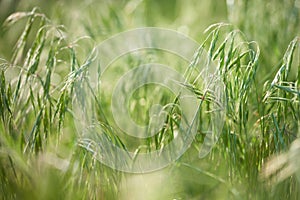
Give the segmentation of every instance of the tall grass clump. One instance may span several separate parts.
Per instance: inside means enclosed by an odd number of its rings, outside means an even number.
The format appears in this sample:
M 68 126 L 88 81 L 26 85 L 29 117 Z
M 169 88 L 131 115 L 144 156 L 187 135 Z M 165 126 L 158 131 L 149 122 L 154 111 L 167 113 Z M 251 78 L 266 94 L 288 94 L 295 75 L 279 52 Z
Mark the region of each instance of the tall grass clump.
M 264 75 L 260 77 L 261 81 L 260 84 L 272 78 L 280 64 L 279 62 L 284 53 L 283 51 L 287 46 L 299 32 L 299 0 L 273 0 L 266 2 L 262 2 L 258 0 L 250 1 L 249 0 L 243 1 L 235 1 L 227 0 L 227 6 L 229 21 L 236 25 L 239 29 L 247 34 L 249 39 L 257 41 L 259 43 L 261 50 L 260 63 L 262 66 L 260 70 Z
M 93 55 L 84 54 L 84 50 L 78 50 L 78 43 L 89 38 L 81 38 L 73 42 L 68 41 L 64 27 L 53 24 L 45 15 L 40 13 L 35 7 L 31 12 L 20 12 L 12 15 L 4 22 L 4 28 L 8 29 L 23 20 L 27 20 L 23 30 L 16 43 L 10 60 L 1 59 L 1 93 L 0 97 L 1 121 L 0 125 L 1 133 L 0 139 L 1 185 L 1 198 L 16 199 L 38 199 L 63 198 L 71 199 L 94 198 L 114 196 L 116 189 L 114 185 L 117 181 L 118 173 L 106 174 L 113 170 L 105 169 L 81 148 L 77 144 L 70 105 L 72 100 L 73 88 L 73 83 L 80 74 L 80 70 L 92 62 Z M 105 180 L 105 176 L 114 177 L 109 184 Z M 103 173 L 103 179 L 99 180 L 97 175 Z M 84 45 L 88 48 L 92 45 Z
M 73 2 L 69 7 L 63 2 L 52 4 L 57 6 L 47 10 L 48 16 L 37 7 L 28 12 L 17 12 L 9 16 L 4 22 L 0 30 L 3 44 L 13 43 L 14 47 L 0 48 L 0 169 L 0 197 L 6 199 L 136 199 L 147 193 L 146 199 L 299 199 L 299 169 L 300 65 L 300 53 L 298 32 L 299 22 L 299 2 L 290 0 L 282 1 L 274 0 L 264 4 L 259 1 L 226 1 L 229 23 L 217 23 L 208 27 L 203 35 L 197 30 L 205 24 L 198 24 L 201 17 L 207 15 L 207 7 L 214 11 L 221 9 L 208 2 L 202 12 L 193 10 L 199 5 L 195 0 L 192 5 L 176 0 L 174 4 L 167 0 L 160 4 L 150 1 L 133 1 L 101 2 L 83 1 L 79 4 L 82 11 Z M 140 125 L 148 121 L 152 103 L 165 105 L 166 119 L 163 123 L 163 128 L 153 137 L 136 141 L 122 133 L 114 124 L 112 116 L 109 112 L 111 102 L 109 96 L 116 81 L 124 72 L 144 63 L 155 62 L 173 66 L 188 79 L 183 85 L 197 96 L 201 103 L 200 113 L 198 118 L 199 126 L 195 139 L 185 154 L 162 171 L 139 175 L 123 173 L 107 167 L 97 160 L 97 156 L 101 155 L 94 138 L 84 139 L 77 135 L 74 121 L 78 120 L 73 107 L 73 103 L 79 88 L 85 86 L 88 68 L 95 63 L 97 56 L 96 44 L 118 32 L 147 24 L 173 28 L 201 39 L 201 44 L 191 63 L 178 62 L 173 55 L 157 50 L 128 54 L 112 64 L 108 75 L 103 77 L 100 87 L 96 116 L 97 122 L 106 135 L 120 147 L 126 150 L 136 150 L 136 154 L 162 149 L 175 138 L 181 118 L 180 105 L 177 97 L 160 88 L 150 84 L 135 91 L 130 100 L 130 114 Z M 224 102 L 216 102 L 216 97 L 202 86 L 206 82 L 199 78 L 202 72 L 200 69 L 203 64 L 217 66 L 216 74 L 221 77 L 224 88 Z M 224 105 L 224 126 L 217 141 L 206 130 L 210 122 L 214 104 Z M 208 147 L 205 158 L 201 153 L 207 146 L 201 146 L 205 140 L 215 143 L 212 148 Z M 226 14 L 223 13 L 208 21 L 212 22 Z M 156 14 L 152 19 L 153 9 L 157 10 Z M 71 13 L 63 18 L 64 12 Z M 81 20 L 69 20 L 74 17 Z

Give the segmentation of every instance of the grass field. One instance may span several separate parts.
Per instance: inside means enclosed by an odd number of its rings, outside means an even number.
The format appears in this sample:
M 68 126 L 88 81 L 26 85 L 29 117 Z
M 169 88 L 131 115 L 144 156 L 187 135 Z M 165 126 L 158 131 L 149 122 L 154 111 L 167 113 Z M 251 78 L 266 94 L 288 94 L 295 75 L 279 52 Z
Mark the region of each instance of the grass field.
M 0 8 L 0 95 L 0 199 L 296 199 L 300 198 L 300 107 L 300 4 L 299 0 L 241 1 L 168 0 L 156 1 L 145 0 L 55 1 L 9 1 L 1 0 Z M 152 62 L 172 66 L 187 79 L 182 85 L 191 91 L 201 102 L 196 121 L 200 124 L 197 128 L 193 142 L 181 157 L 164 168 L 150 173 L 125 173 L 104 165 L 99 160 L 106 152 L 97 147 L 97 137 L 84 138 L 78 130 L 81 116 L 75 112 L 74 100 L 81 101 L 77 88 L 83 87 L 88 76 L 88 70 L 99 58 L 96 46 L 117 33 L 141 27 L 158 27 L 175 30 L 193 38 L 206 53 L 196 52 L 190 63 L 169 52 L 154 49 L 128 53 L 117 59 L 104 74 L 95 98 L 99 100 L 93 116 L 105 136 L 114 144 L 126 152 L 147 153 L 157 150 L 161 151 L 177 137 L 180 122 L 184 121 L 177 97 L 165 88 L 154 84 L 148 84 L 135 90 L 129 100 L 129 115 L 137 124 L 144 125 L 150 121 L 150 112 L 156 112 L 154 104 L 168 105 L 165 109 L 166 117 L 162 128 L 153 137 L 138 139 L 128 136 L 116 125 L 111 109 L 113 90 L 121 77 L 136 66 Z M 198 68 L 204 58 L 214 64 L 224 86 L 224 123 L 219 138 L 207 156 L 199 158 L 200 147 L 205 140 L 216 97 L 207 95 L 203 87 L 205 80 L 197 80 L 201 72 Z M 111 162 L 115 159 L 112 153 Z

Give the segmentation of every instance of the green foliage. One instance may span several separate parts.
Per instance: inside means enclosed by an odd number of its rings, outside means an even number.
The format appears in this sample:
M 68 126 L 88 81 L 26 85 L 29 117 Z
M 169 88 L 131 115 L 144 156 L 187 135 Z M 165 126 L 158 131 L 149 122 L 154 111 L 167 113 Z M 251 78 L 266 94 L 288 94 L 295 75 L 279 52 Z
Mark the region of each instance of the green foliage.
M 218 2 L 207 3 L 192 0 L 190 4 L 180 0 L 159 2 L 131 0 L 133 1 L 85 1 L 74 3 L 50 3 L 54 7 L 48 8 L 40 2 L 41 9 L 35 8 L 28 12 L 17 12 L 11 15 L 5 20 L 1 29 L 0 71 L 0 196 L 4 199 L 125 199 L 124 189 L 134 197 L 139 188 L 130 188 L 130 180 L 136 176 L 122 173 L 106 167 L 96 160 L 92 142 L 80 139 L 76 133 L 72 103 L 79 79 L 84 82 L 86 70 L 94 61 L 96 55 L 95 44 L 115 33 L 138 26 L 147 25 L 173 27 L 184 30 L 202 41 L 201 47 L 207 50 L 209 62 L 215 63 L 225 85 L 226 109 L 225 124 L 219 140 L 208 156 L 203 159 L 198 159 L 199 147 L 206 135 L 204 131 L 208 115 L 200 115 L 199 120 L 202 123 L 192 146 L 181 158 L 159 174 L 162 178 L 161 188 L 156 186 L 154 192 L 147 192 L 147 199 L 167 198 L 180 199 L 245 199 L 299 199 L 299 170 L 287 156 L 296 153 L 300 122 L 300 42 L 297 36 L 299 27 L 299 1 L 284 1 L 274 0 L 264 4 L 260 1 L 227 1 L 227 11 L 215 6 Z M 110 139 L 114 140 L 115 144 L 125 149 L 138 149 L 137 153 L 161 149 L 173 139 L 180 122 L 180 112 L 177 108 L 178 99 L 174 96 L 173 102 L 167 109 L 168 115 L 163 128 L 155 137 L 140 142 L 126 141 L 116 134 L 117 130 L 111 122 L 111 117 L 107 112 L 110 100 L 102 98 L 101 106 L 97 111 L 99 123 Z M 200 73 L 196 67 L 203 52 L 198 51 L 187 72 L 190 82 L 184 85 L 203 101 L 203 107 L 209 110 L 212 103 L 217 103 L 212 95 L 202 90 L 200 82 L 195 81 Z M 136 91 L 131 100 L 131 104 L 138 105 L 140 97 L 151 95 L 152 85 Z M 144 55 L 161 61 L 173 64 L 177 67 L 181 65 L 158 51 Z M 143 107 L 135 106 L 131 114 L 143 123 L 144 118 L 139 116 L 149 112 L 150 103 Z M 217 18 L 234 24 L 218 23 L 208 27 L 205 34 L 199 33 L 199 27 L 208 26 L 207 22 L 199 23 L 199 19 L 204 16 L 211 24 Z M 161 89 L 156 99 L 160 102 L 169 102 L 169 95 Z M 130 55 L 121 61 L 129 66 L 136 62 L 145 62 L 134 60 L 134 56 Z M 272 162 L 266 164 L 269 157 L 279 155 L 282 164 Z M 214 18 L 209 18 L 204 13 L 209 11 L 223 10 Z M 24 2 L 20 2 L 19 9 L 28 8 Z M 203 4 L 202 13 L 193 9 Z M 151 191 L 151 181 L 144 180 Z M 283 166 L 294 166 L 285 171 Z M 51 19 L 41 12 L 47 12 Z M 73 17 L 80 20 L 71 22 Z M 286 171 L 286 177 L 281 174 Z

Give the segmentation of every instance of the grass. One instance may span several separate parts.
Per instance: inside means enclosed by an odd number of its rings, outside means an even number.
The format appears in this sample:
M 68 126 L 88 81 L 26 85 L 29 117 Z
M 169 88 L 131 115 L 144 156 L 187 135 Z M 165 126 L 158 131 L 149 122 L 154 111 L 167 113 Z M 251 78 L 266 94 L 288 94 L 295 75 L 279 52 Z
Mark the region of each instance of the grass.
M 20 3 L 19 8 L 24 8 L 31 11 L 18 12 L 9 16 L 3 24 L 1 33 L 0 64 L 0 197 L 7 199 L 171 199 L 299 199 L 299 150 L 300 86 L 300 41 L 298 37 L 299 19 L 299 9 L 295 1 L 274 1 L 264 4 L 257 0 L 233 3 L 229 1 L 221 3 L 228 6 L 225 12 L 213 3 L 198 3 L 194 0 L 190 5 L 178 0 L 175 4 L 165 0 L 161 8 L 167 7 L 170 11 L 165 13 L 161 11 L 156 14 L 148 8 L 157 8 L 161 5 L 152 1 L 132 1 L 127 2 L 83 2 L 79 21 L 72 21 L 68 15 L 63 19 L 64 12 L 78 15 L 78 8 L 75 4 L 53 3 L 49 10 L 41 3 L 44 10 Z M 86 141 L 76 134 L 76 116 L 73 109 L 73 103 L 77 90 L 81 83 L 85 83 L 87 70 L 95 62 L 96 56 L 95 46 L 106 38 L 123 30 L 146 25 L 159 26 L 171 28 L 180 26 L 182 30 L 187 30 L 201 42 L 200 52 L 195 52 L 195 59 L 190 63 L 178 61 L 175 56 L 157 50 L 141 52 L 139 56 L 128 54 L 112 64 L 111 70 L 101 86 L 100 103 L 96 118 L 109 139 L 122 148 L 140 152 L 146 152 L 161 149 L 175 137 L 181 115 L 176 97 L 171 95 L 166 90 L 151 84 L 136 90 L 130 100 L 131 116 L 140 124 L 145 124 L 148 120 L 148 112 L 152 104 L 171 102 L 170 107 L 166 108 L 167 116 L 162 129 L 154 137 L 137 141 L 127 137 L 114 123 L 110 109 L 110 97 L 112 87 L 124 72 L 118 70 L 121 65 L 126 72 L 134 66 L 152 61 L 173 66 L 183 75 L 188 65 L 186 86 L 200 99 L 204 100 L 203 80 L 198 80 L 199 70 L 199 57 L 207 56 L 210 62 L 215 63 L 225 85 L 226 111 L 223 128 L 219 139 L 213 149 L 206 157 L 199 159 L 200 147 L 206 137 L 210 114 L 204 111 L 210 111 L 214 103 L 213 97 L 209 96 L 202 102 L 199 128 L 194 141 L 186 153 L 168 167 L 160 171 L 142 175 L 126 174 L 110 168 L 97 161 L 98 149 L 93 143 L 94 137 Z M 203 4 L 203 10 L 222 11 L 220 15 L 210 19 L 211 27 L 204 23 L 198 25 L 198 20 L 204 13 L 194 11 L 193 8 Z M 224 18 L 226 12 L 225 19 L 231 23 L 214 23 Z M 208 27 L 204 34 L 199 32 L 199 27 Z M 155 98 L 147 98 L 152 95 L 156 91 Z M 206 56 L 201 49 L 208 51 Z M 147 10 L 144 16 L 142 9 Z

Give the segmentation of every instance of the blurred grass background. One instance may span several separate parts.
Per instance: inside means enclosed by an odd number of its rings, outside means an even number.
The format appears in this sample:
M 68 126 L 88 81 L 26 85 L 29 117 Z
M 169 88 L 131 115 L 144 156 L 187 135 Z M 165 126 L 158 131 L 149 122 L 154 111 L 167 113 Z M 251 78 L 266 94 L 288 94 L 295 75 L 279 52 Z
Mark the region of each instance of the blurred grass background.
M 38 1 L 0 0 L 0 21 L 3 25 L 0 30 L 1 86 L 1 120 L 0 129 L 1 197 L 5 199 L 200 199 L 299 199 L 299 170 L 293 161 L 297 159 L 298 146 L 293 141 L 297 141 L 299 122 L 299 45 L 298 36 L 300 31 L 299 20 L 300 2 L 296 0 L 243 0 L 212 1 L 196 0 L 147 0 L 53 1 Z M 212 29 L 213 36 L 208 39 L 205 47 L 219 63 L 227 90 L 228 109 L 224 130 L 216 148 L 204 159 L 198 159 L 197 141 L 178 161 L 162 171 L 141 175 L 123 174 L 102 165 L 85 149 L 80 147 L 77 143 L 70 105 L 72 80 L 69 75 L 81 67 L 88 59 L 94 45 L 116 33 L 133 28 L 148 26 L 155 26 L 177 30 L 202 43 L 209 34 L 203 32 L 209 25 L 220 22 L 232 24 L 232 26 Z M 22 14 L 14 15 L 12 20 L 20 18 L 15 24 L 7 26 L 5 19 L 15 12 L 29 12 L 38 7 L 36 13 L 43 13 L 47 17 L 36 17 L 24 44 L 24 50 L 20 50 L 16 45 L 28 22 L 28 16 L 21 19 Z M 46 35 L 38 35 L 39 27 L 43 26 L 56 27 L 59 31 L 48 29 Z M 26 61 L 26 55 L 30 55 L 30 50 L 38 52 L 38 46 L 43 49 L 41 54 Z M 29 81 L 21 84 L 20 91 L 16 89 L 22 73 Z M 273 156 L 285 152 L 285 157 L 275 157 L 269 166 L 267 161 Z M 242 59 L 243 47 L 250 51 L 246 57 Z M 51 77 L 51 86 L 46 86 L 48 73 Z M 260 51 L 252 43 L 248 45 L 248 41 L 257 41 Z M 241 31 L 241 36 L 236 36 L 232 33 L 237 29 Z M 33 64 L 35 60 L 39 60 L 37 70 Z M 30 134 L 34 135 L 32 141 L 25 136 Z M 230 51 L 231 45 L 236 49 L 235 54 Z M 49 88 L 60 88 L 50 93 Z M 88 35 L 90 39 L 77 39 Z M 221 48 L 224 41 L 227 47 Z M 46 41 L 42 46 L 40 41 Z M 259 55 L 259 61 L 254 57 Z M 33 45 L 36 41 L 37 49 Z
M 184 33 L 195 39 L 199 42 L 205 38 L 203 31 L 210 25 L 214 23 L 225 22 L 231 23 L 238 29 L 245 33 L 248 40 L 253 40 L 258 42 L 261 50 L 261 65 L 265 66 L 259 70 L 264 73 L 265 77 L 275 75 L 269 72 L 275 73 L 276 69 L 271 67 L 278 65 L 288 44 L 299 32 L 299 0 L 276 0 L 261 2 L 260 1 L 238 0 L 217 1 L 191 0 L 187 2 L 182 0 L 164 0 L 160 1 L 142 0 L 138 0 L 126 1 L 122 0 L 110 1 L 59 1 L 35 1 L 1 0 L 0 22 L 2 22 L 11 14 L 16 11 L 28 11 L 35 7 L 39 7 L 41 12 L 51 19 L 54 24 L 60 25 L 64 25 L 67 31 L 68 38 L 76 38 L 87 35 L 92 37 L 95 41 L 99 42 L 111 35 L 118 32 L 138 27 L 149 26 L 155 26 L 174 29 Z M 7 51 L 6 47 L 12 47 L 18 35 L 16 32 L 19 26 L 11 28 L 15 34 L 6 34 L 6 37 L 1 37 L 1 49 L 1 55 L 8 57 L 11 51 Z M 2 28 L 1 35 L 4 34 Z

